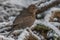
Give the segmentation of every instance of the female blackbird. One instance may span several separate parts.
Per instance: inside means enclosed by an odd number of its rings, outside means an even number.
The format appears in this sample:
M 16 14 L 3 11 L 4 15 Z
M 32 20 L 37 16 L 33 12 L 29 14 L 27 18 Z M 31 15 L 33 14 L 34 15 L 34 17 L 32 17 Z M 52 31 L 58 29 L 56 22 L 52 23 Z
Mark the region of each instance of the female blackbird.
M 33 4 L 31 5 L 27 8 L 23 10 L 19 13 L 22 13 L 18 15 L 13 23 L 13 25 L 11 29 L 11 31 L 8 35 L 8 36 L 15 30 L 23 28 L 21 29 L 23 29 L 27 27 L 31 27 L 33 24 L 35 20 L 36 16 L 37 9 L 35 5 Z

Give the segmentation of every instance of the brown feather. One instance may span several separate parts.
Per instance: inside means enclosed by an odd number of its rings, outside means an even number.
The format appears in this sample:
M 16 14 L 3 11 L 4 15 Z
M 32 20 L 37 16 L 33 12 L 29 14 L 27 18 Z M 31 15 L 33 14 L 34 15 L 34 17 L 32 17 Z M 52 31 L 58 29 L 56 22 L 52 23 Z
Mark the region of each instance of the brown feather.
M 26 9 L 25 9 L 20 12 L 22 14 L 19 14 L 16 18 L 13 23 L 13 27 L 10 29 L 12 30 L 8 35 L 8 37 L 13 30 L 17 30 L 22 28 L 23 29 L 27 27 L 31 27 L 33 24 L 35 20 L 35 16 L 37 15 L 35 15 L 37 10 L 35 5 L 31 4 L 33 5 L 31 5 Z

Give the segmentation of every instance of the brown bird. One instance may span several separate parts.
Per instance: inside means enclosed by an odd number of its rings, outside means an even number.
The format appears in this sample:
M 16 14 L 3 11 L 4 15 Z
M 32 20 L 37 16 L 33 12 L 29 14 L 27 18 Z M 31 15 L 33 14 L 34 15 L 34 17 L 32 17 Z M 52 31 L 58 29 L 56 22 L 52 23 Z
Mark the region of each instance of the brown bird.
M 36 16 L 37 9 L 35 5 L 33 4 L 31 5 L 27 8 L 23 10 L 19 13 L 22 13 L 18 15 L 13 23 L 13 28 L 12 26 L 11 31 L 8 35 L 8 36 L 15 30 L 23 28 L 21 29 L 23 29 L 27 27 L 31 27 L 33 24 L 35 20 Z

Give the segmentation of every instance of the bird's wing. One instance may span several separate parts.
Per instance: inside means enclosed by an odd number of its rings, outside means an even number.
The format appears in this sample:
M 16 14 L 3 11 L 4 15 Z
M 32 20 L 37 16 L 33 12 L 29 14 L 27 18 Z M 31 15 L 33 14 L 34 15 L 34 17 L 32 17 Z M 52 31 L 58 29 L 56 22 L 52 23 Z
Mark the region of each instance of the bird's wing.
M 28 26 L 29 27 L 33 25 L 31 24 L 33 24 L 35 20 L 32 16 L 27 16 L 29 17 L 25 17 L 23 20 L 23 24 L 24 26 Z
M 23 22 L 23 18 L 18 16 L 17 16 L 13 23 L 13 25 L 16 25 L 24 23 Z

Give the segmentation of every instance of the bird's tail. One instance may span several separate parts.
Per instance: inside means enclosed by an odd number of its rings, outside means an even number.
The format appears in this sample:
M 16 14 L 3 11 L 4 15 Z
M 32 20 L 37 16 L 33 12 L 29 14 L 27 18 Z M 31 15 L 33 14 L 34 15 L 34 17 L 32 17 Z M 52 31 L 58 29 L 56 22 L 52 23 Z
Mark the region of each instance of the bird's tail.
M 16 24 L 11 25 L 12 28 L 9 30 L 11 30 L 9 34 L 8 33 L 7 37 L 15 30 L 15 26 L 16 26 L 21 23 L 18 23 Z
M 7 36 L 7 37 L 15 30 L 15 26 L 19 24 L 14 24 L 16 25 L 11 25 L 12 29 L 11 27 L 10 32 Z
M 8 37 L 14 30 L 14 26 L 11 26 L 13 27 L 9 30 L 11 30 L 7 36 Z

